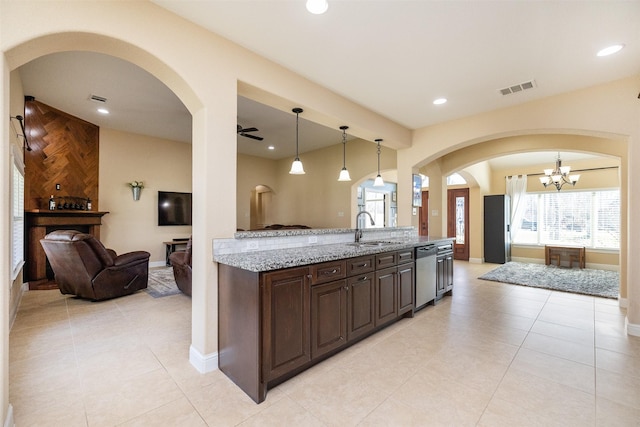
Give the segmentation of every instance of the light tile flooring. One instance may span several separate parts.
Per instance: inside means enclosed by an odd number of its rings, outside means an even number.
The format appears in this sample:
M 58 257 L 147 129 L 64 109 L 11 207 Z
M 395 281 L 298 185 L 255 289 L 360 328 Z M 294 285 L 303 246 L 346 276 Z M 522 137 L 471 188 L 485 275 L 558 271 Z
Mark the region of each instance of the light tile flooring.
M 10 395 L 17 426 L 259 426 L 640 426 L 640 338 L 628 337 L 624 331 L 624 314 L 615 301 L 483 281 L 475 278 L 496 266 L 456 262 L 454 296 L 395 324 L 268 392 L 266 401 L 258 406 L 219 371 L 200 375 L 188 362 L 191 317 L 190 298 L 180 295 L 155 299 L 143 293 L 96 304 L 60 295 L 58 291 L 26 292 L 10 335 Z

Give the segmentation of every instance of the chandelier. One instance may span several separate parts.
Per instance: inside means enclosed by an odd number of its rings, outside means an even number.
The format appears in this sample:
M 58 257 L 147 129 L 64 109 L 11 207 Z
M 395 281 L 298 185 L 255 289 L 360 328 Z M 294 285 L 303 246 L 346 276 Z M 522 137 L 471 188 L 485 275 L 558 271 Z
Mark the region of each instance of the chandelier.
M 574 187 L 580 178 L 580 174 L 574 175 L 569 175 L 571 168 L 570 166 L 563 166 L 558 152 L 555 169 L 544 169 L 545 177 L 540 177 L 540 181 L 544 186 L 545 188 L 550 185 L 554 185 L 558 192 L 566 184 L 570 184 Z

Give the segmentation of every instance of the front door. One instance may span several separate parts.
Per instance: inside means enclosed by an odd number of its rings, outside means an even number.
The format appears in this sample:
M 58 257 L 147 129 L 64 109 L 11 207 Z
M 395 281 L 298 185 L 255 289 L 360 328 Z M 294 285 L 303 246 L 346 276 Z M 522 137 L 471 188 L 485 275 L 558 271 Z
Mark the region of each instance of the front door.
M 455 189 L 448 190 L 448 219 L 447 223 L 448 237 L 455 237 L 454 250 L 454 259 L 463 260 L 469 260 L 469 231 L 468 227 L 469 221 L 469 188 Z
M 428 220 L 429 204 L 428 191 L 423 189 L 422 194 L 422 203 L 419 209 L 419 236 L 429 236 L 428 227 Z

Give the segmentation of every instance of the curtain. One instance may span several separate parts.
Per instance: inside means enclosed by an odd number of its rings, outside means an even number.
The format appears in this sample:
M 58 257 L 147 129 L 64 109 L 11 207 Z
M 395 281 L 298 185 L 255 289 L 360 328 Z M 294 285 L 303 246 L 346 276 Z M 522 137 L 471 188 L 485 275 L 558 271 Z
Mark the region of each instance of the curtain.
M 526 174 L 521 176 L 516 176 L 506 177 L 506 191 L 510 198 L 511 204 L 510 233 L 510 239 L 512 242 L 519 231 L 520 231 L 523 217 L 525 210 L 525 200 L 524 202 L 527 186 L 527 178 Z

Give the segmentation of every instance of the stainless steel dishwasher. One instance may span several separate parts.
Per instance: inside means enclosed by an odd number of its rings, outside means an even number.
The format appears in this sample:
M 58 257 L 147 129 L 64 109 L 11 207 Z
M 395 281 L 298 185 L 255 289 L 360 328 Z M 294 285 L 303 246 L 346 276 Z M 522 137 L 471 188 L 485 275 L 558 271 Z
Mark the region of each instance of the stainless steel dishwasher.
M 415 307 L 416 311 L 424 307 L 431 302 L 435 300 L 436 294 L 436 263 L 437 247 L 433 244 L 417 247 L 416 252 Z

